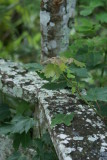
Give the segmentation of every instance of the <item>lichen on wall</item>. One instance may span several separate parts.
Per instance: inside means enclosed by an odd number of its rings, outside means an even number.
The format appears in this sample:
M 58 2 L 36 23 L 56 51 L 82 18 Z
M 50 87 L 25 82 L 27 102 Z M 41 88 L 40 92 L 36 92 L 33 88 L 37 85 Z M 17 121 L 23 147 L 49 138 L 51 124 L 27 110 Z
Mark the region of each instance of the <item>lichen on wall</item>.
M 47 128 L 49 132 L 57 153 L 59 160 L 107 160 L 107 128 L 103 121 L 96 114 L 89 106 L 81 102 L 78 97 L 77 97 L 66 90 L 57 90 L 55 91 L 43 89 L 42 85 L 47 82 L 43 80 L 34 72 L 28 72 L 27 70 L 23 69 L 23 65 L 14 63 L 0 59 L 0 89 L 4 92 L 14 96 L 14 97 L 18 97 L 27 101 L 35 103 L 35 117 L 39 122 L 36 127 L 40 126 L 42 132 L 44 132 Z M 73 112 L 75 113 L 74 119 L 69 127 L 63 124 L 57 124 L 52 130 L 51 125 L 52 119 L 55 114 L 59 113 L 68 114 Z

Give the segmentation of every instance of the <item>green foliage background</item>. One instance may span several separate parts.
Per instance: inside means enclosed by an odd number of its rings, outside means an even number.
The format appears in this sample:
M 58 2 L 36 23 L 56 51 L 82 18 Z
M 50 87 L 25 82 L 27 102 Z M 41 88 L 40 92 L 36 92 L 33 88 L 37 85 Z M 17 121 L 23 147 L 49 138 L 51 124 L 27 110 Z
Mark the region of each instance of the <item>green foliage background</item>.
M 77 0 L 76 13 L 74 28 L 71 30 L 70 41 L 70 45 L 69 50 L 64 53 L 64 56 L 69 57 L 67 58 L 73 57 L 76 59 L 85 63 L 92 78 L 88 78 L 88 83 L 90 80 L 90 84 L 95 84 L 98 86 L 105 86 L 107 82 L 107 75 L 106 77 L 107 69 L 107 13 L 107 0 Z M 41 51 L 40 46 L 40 27 L 39 20 L 40 4 L 40 0 L 15 0 L 17 1 L 11 0 L 0 0 L 0 57 L 3 58 L 10 59 L 18 61 L 26 62 L 35 62 L 39 60 Z M 85 74 L 85 71 L 81 73 L 81 74 Z M 86 82 L 87 84 L 87 79 Z
M 15 0 L 17 1 L 11 0 L 0 0 L 0 57 L 8 58 L 19 59 L 23 61 L 35 61 L 39 55 L 40 53 L 40 31 L 39 18 L 40 4 L 40 0 Z M 104 55 L 107 49 L 107 28 L 107 1 L 105 0 L 78 0 L 80 1 L 77 1 L 76 11 L 77 9 L 76 15 L 75 26 L 76 34 L 74 34 L 74 30 L 72 30 L 71 35 L 71 51 L 68 55 L 69 58 L 71 56 L 78 52 L 78 56 L 77 56 L 79 60 L 84 60 L 86 63 L 86 59 L 88 59 L 88 67 L 94 67 L 99 64 L 102 60 L 103 62 Z M 84 53 L 84 58 L 83 56 Z
M 0 0 L 0 57 L 8 59 L 19 60 L 23 62 L 28 62 L 37 61 L 38 57 L 39 59 L 40 51 L 40 33 L 39 20 L 40 0 L 14 0 Z
M 69 50 L 64 55 L 69 58 L 73 56 L 76 59 L 85 63 L 89 73 L 90 76 L 91 77 L 86 80 L 85 81 L 87 85 L 85 86 L 89 86 L 88 85 L 87 81 L 88 83 L 89 81 L 92 87 L 94 85 L 99 87 L 107 85 L 107 1 L 105 0 L 87 0 L 89 1 L 84 0 L 80 0 L 77 4 L 77 10 L 76 17 L 75 21 L 74 28 L 76 28 L 71 31 L 71 44 Z M 83 76 L 85 73 L 86 72 L 82 72 Z

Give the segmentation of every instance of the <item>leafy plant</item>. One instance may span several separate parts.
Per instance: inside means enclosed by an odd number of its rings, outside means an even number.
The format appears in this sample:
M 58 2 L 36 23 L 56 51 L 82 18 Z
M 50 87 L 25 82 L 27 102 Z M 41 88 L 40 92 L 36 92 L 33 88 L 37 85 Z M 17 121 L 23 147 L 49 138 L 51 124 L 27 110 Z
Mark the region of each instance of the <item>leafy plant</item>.
M 56 160 L 58 159 L 54 148 L 50 137 L 48 133 L 43 134 L 41 138 L 36 138 L 36 139 L 32 136 L 33 128 L 35 124 L 35 120 L 31 116 L 32 111 L 28 108 L 31 107 L 31 109 L 33 109 L 35 108 L 31 105 L 23 101 L 18 100 L 20 99 L 13 98 L 4 94 L 0 93 L 0 112 L 1 116 L 0 123 L 0 134 L 9 135 L 10 139 L 11 137 L 13 141 L 13 146 L 15 151 L 5 160 L 28 160 L 28 158 L 25 153 L 28 152 L 29 147 L 30 148 L 37 151 L 32 154 L 32 160 L 45 160 L 43 159 L 52 160 Z M 5 100 L 5 105 L 4 103 Z M 30 112 L 29 114 L 27 113 Z
M 5 104 L 0 104 L 0 121 L 4 121 L 6 119 L 10 117 L 11 113 L 9 107 Z
M 74 93 L 87 104 L 103 119 L 105 119 L 105 116 L 102 115 L 101 109 L 102 107 L 98 105 L 100 101 L 103 102 L 107 102 L 107 87 L 100 87 L 88 89 L 88 86 L 86 89 L 86 95 L 82 94 L 81 90 L 84 89 L 85 83 L 85 79 L 90 77 L 88 70 L 88 69 L 82 67 L 85 67 L 84 63 L 77 61 L 73 58 L 69 58 L 69 59 L 62 57 L 60 58 L 55 58 L 49 59 L 47 62 L 50 64 L 47 64 L 43 71 L 44 75 L 49 81 L 50 82 L 44 85 L 43 84 L 43 88 L 54 90 L 54 89 L 58 89 L 67 88 L 71 90 L 74 95 Z M 72 120 L 73 120 L 74 115 L 68 115 L 64 116 L 63 114 L 57 114 L 55 118 L 52 121 L 52 127 L 56 125 L 56 124 L 60 124 L 63 123 L 69 126 L 70 125 Z M 90 102 L 90 101 L 94 103 L 93 104 L 91 103 Z M 97 108 L 96 110 L 96 106 L 97 104 Z M 100 107 L 100 111 L 99 109 Z M 107 114 L 106 115 L 107 117 Z
M 10 157 L 6 159 L 8 160 L 27 160 L 26 157 L 19 152 L 15 152 L 10 156 L 8 156 Z
M 8 98 L 3 95 L 4 96 L 1 96 L 4 100 L 8 100 L 6 102 L 10 101 L 9 102 L 9 106 L 8 103 L 4 104 L 1 100 L 0 105 L 0 111 L 1 117 L 0 122 L 1 120 L 0 129 L 0 134 L 11 135 L 13 138 L 13 146 L 17 151 L 19 147 L 21 143 L 22 147 L 27 147 L 31 142 L 31 135 L 30 133 L 35 124 L 35 120 L 31 117 L 30 117 L 31 115 L 32 114 L 28 114 L 28 110 L 31 113 L 31 109 L 30 111 L 28 104 L 24 102 L 19 102 L 18 100 L 12 99 L 9 96 Z M 1 93 L 0 95 L 2 95 Z
M 43 66 L 41 64 L 37 63 L 28 63 L 24 65 L 24 68 L 30 71 L 38 71 L 39 69 L 39 71 L 43 69 Z
M 44 159 L 49 160 L 58 160 L 56 153 L 51 140 L 49 135 L 46 131 L 45 135 L 44 133 L 41 138 L 39 138 L 33 139 L 32 143 L 30 147 L 34 150 L 36 150 L 36 152 L 33 156 L 32 154 L 32 160 L 46 160 Z M 28 160 L 28 157 L 18 151 L 16 151 L 6 160 Z M 19 146 L 20 138 L 18 134 L 18 139 L 16 136 L 16 141 Z
M 51 127 L 53 127 L 57 124 L 59 124 L 63 123 L 68 126 L 72 125 L 71 124 L 71 120 L 72 121 L 74 117 L 74 113 L 73 112 L 70 114 L 57 114 L 54 119 L 52 119 Z
M 20 134 L 24 132 L 27 133 L 30 129 L 31 128 L 33 127 L 35 123 L 34 119 L 29 117 L 25 117 L 21 115 L 15 115 L 17 116 L 13 116 L 15 117 L 11 120 L 10 125 L 12 125 L 12 128 L 11 133 L 20 133 Z
M 30 132 L 25 133 L 27 132 L 22 132 L 24 133 L 19 134 L 21 133 L 15 133 L 13 136 L 13 146 L 15 150 L 18 150 L 20 146 L 20 145 L 24 148 L 29 147 L 31 143 L 31 137 Z
M 43 134 L 43 135 L 40 139 L 38 138 L 34 140 L 34 145 L 35 149 L 37 152 L 35 156 L 34 155 L 33 160 L 46 160 L 44 159 L 49 160 L 58 160 L 57 156 L 55 152 L 55 150 L 52 144 L 52 142 L 48 133 L 47 133 Z
M 83 95 L 83 97 L 89 101 L 102 101 L 107 102 L 107 87 L 103 87 L 105 88 L 94 88 L 90 89 L 87 91 L 87 95 Z

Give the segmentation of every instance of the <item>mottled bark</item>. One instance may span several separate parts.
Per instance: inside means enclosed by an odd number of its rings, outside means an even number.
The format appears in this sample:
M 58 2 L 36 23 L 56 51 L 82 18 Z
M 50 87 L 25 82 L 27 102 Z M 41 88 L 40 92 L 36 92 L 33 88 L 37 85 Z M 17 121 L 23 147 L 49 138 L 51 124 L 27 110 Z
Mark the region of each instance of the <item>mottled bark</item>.
M 72 23 L 74 18 L 75 12 L 75 10 L 76 0 L 42 0 L 41 5 L 40 17 L 41 35 L 42 35 L 41 39 L 42 55 L 41 60 L 45 60 L 48 58 L 56 56 L 61 52 L 65 51 L 68 47 L 69 43 L 69 39 L 70 31 L 72 27 Z

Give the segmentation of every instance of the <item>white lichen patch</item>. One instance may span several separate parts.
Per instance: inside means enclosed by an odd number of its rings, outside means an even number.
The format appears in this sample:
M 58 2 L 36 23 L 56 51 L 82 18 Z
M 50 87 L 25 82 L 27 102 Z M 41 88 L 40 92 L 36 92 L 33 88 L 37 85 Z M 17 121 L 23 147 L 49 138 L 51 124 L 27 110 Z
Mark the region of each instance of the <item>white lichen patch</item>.
M 71 147 L 67 147 L 66 149 L 65 147 L 65 153 L 67 154 L 71 153 L 72 149 Z
M 101 128 L 105 125 L 104 124 L 101 120 L 100 122 L 96 122 L 96 125 L 100 128 Z
M 21 87 L 20 86 L 17 86 L 13 87 L 13 95 L 15 95 L 17 97 L 21 98 L 23 94 L 23 91 Z
M 66 140 L 62 140 L 64 141 L 61 141 L 61 143 L 66 144 L 70 143 Z
M 66 160 L 67 157 L 67 160 L 68 160 L 68 156 L 70 160 L 71 160 L 73 159 L 69 156 L 67 155 L 70 154 L 72 152 L 72 148 L 68 147 L 64 146 L 66 145 L 60 144 L 59 143 L 59 147 L 64 159 L 65 160 Z
M 82 114 L 82 112 L 76 111 L 76 113 L 81 114 Z
M 50 13 L 45 11 L 40 11 L 40 22 L 43 26 L 47 26 L 47 22 L 48 24 L 50 20 Z
M 105 140 L 103 139 L 107 138 L 106 132 L 105 134 L 97 134 L 97 136 L 99 136 L 101 140 Z
M 69 156 L 65 156 L 65 160 L 71 160 L 73 159 Z
M 89 136 L 88 135 L 88 140 L 92 142 L 96 141 L 98 138 L 98 136 L 94 134 L 95 135 Z
M 103 144 L 102 142 L 102 146 L 107 146 L 107 143 L 104 142 Z
M 30 85 L 26 86 L 23 86 L 23 89 L 27 90 L 27 91 L 35 93 L 34 92 L 34 91 L 37 92 L 35 89 L 36 89 L 34 85 Z
M 92 121 L 91 120 L 87 118 L 86 121 L 87 122 L 91 124 L 92 124 Z
M 59 137 L 60 139 L 64 139 L 68 137 L 68 136 L 64 134 L 61 134 L 56 137 Z
M 51 22 L 50 21 L 50 26 L 53 27 L 55 26 L 55 23 Z
M 51 49 L 55 49 L 57 46 L 57 44 L 55 40 L 51 40 L 48 45 L 48 48 Z
M 100 151 L 101 153 L 107 151 L 107 147 L 103 146 L 101 146 Z
M 79 107 L 83 113 L 85 111 L 85 107 L 82 105 L 78 105 L 78 109 Z
M 71 148 L 71 152 L 75 152 L 77 150 L 75 148 Z
M 75 136 L 77 137 L 73 137 L 73 140 L 77 141 L 81 141 L 85 138 L 83 137 Z
M 72 138 L 66 138 L 66 140 L 70 141 Z
M 82 153 L 83 149 L 82 147 L 77 147 L 77 151 L 78 149 L 80 153 L 81 151 Z

